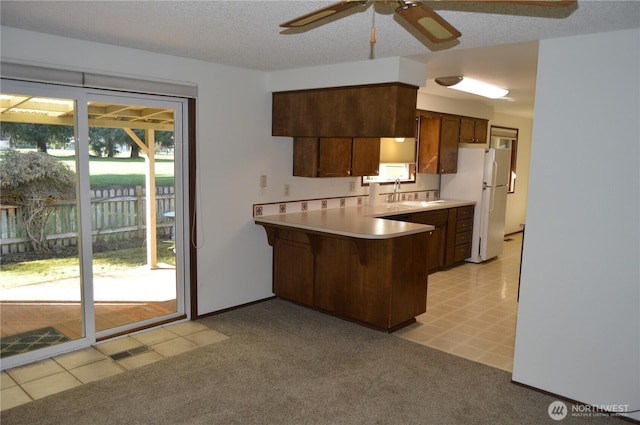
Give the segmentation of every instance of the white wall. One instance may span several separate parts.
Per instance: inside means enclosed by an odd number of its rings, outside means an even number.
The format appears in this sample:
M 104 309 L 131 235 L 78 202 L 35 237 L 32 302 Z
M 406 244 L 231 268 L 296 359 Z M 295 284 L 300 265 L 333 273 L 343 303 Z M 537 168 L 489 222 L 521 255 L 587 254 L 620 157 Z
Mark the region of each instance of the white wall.
M 513 375 L 512 380 L 589 404 L 628 404 L 631 410 L 640 409 L 640 208 L 640 81 L 640 29 L 540 41 L 527 216 Z

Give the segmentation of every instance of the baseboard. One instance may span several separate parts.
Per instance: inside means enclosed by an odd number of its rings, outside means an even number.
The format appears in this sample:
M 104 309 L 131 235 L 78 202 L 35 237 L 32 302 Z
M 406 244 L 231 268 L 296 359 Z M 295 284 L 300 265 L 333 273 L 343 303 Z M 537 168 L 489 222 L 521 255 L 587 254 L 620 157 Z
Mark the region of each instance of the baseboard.
M 242 308 L 256 304 L 260 303 L 276 298 L 275 296 L 270 296 L 270 297 L 242 304 L 236 306 L 199 315 L 194 319 L 191 320 L 196 320 L 214 316 L 227 312 Z

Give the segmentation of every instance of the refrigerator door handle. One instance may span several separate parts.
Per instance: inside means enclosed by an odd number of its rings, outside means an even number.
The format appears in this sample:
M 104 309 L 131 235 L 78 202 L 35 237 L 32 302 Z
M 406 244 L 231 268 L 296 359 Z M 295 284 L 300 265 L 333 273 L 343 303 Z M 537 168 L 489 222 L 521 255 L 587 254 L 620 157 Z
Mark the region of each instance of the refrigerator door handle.
M 490 193 L 490 207 L 489 212 L 491 213 L 494 211 L 495 207 L 495 190 L 491 190 Z
M 498 165 L 496 161 L 492 161 L 492 181 L 491 179 L 492 185 L 496 186 L 497 180 Z

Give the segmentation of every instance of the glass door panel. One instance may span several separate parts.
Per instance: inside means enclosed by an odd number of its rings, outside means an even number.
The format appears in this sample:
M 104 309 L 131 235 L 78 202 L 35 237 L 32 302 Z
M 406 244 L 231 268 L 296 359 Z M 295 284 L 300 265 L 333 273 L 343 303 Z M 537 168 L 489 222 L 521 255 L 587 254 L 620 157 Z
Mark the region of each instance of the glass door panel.
M 176 239 L 175 158 L 176 136 L 174 128 L 175 113 L 173 106 L 154 102 L 129 103 L 130 99 L 107 96 L 97 96 L 88 103 L 91 196 L 93 247 L 93 271 L 95 326 L 99 337 L 106 336 L 161 321 L 182 312 L 178 307 L 178 282 L 176 270 Z
M 12 357 L 31 353 L 85 337 L 79 245 L 79 212 L 77 200 L 78 188 L 75 117 L 75 100 L 41 95 L 7 92 L 0 93 L 0 161 L 2 184 L 0 195 L 0 247 L 1 251 L 0 284 L 1 356 L 3 363 Z

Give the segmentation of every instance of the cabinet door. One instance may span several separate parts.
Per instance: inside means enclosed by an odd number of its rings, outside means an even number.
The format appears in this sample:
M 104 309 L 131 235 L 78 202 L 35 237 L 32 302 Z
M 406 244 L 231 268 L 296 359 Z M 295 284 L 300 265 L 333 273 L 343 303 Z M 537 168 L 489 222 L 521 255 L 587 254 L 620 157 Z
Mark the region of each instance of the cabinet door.
M 318 177 L 319 145 L 318 138 L 312 137 L 295 137 L 293 143 L 293 175 L 303 177 Z
M 273 292 L 279 297 L 303 304 L 309 305 L 313 305 L 314 287 L 314 264 L 312 250 L 310 244 L 294 241 L 282 239 L 276 239 L 273 248 Z
M 475 126 L 475 143 L 482 144 L 486 144 L 487 140 L 488 124 L 488 120 L 476 119 Z
M 354 138 L 352 142 L 352 155 L 351 176 L 375 176 L 379 174 L 380 154 L 380 138 Z
M 323 177 L 343 177 L 351 175 L 352 138 L 319 138 L 319 151 L 318 176 Z
M 460 143 L 474 143 L 475 139 L 475 121 L 473 118 L 465 117 L 460 117 Z
M 461 117 L 460 122 L 460 143 L 470 143 L 485 144 L 487 140 L 488 120 L 466 117 Z
M 458 151 L 459 138 L 460 118 L 453 116 L 443 116 L 442 121 L 439 161 L 439 168 L 438 172 L 441 174 L 453 173 L 457 173 Z
M 418 115 L 418 163 L 417 167 L 419 173 L 437 174 L 439 167 L 439 149 L 442 117 L 431 117 L 423 115 Z
M 429 211 L 411 214 L 411 221 L 416 223 L 433 225 L 435 228 L 432 235 L 428 238 L 427 247 L 427 267 L 429 274 L 445 266 L 445 262 L 447 247 L 448 221 L 449 215 L 449 209 L 442 209 L 444 210 Z

